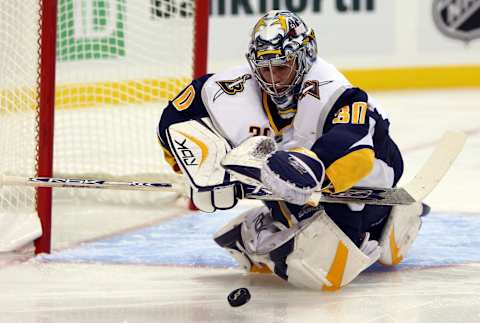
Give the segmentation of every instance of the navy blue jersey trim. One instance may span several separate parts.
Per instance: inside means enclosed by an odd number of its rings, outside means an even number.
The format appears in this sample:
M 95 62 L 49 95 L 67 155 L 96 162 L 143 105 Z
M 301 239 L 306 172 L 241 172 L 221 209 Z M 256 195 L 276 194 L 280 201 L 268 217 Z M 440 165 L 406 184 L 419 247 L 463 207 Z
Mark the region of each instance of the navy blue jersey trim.
M 205 82 L 214 74 L 207 74 L 191 82 L 186 88 L 191 85 L 195 88 L 195 96 L 191 106 L 184 110 L 178 111 L 173 105 L 171 100 L 163 111 L 160 120 L 158 124 L 157 133 L 162 144 L 165 148 L 169 149 L 166 135 L 166 131 L 170 125 L 194 119 L 200 119 L 204 117 L 208 117 L 209 115 L 203 103 L 201 96 L 201 91 Z M 182 91 L 175 97 L 178 97 L 183 91 Z

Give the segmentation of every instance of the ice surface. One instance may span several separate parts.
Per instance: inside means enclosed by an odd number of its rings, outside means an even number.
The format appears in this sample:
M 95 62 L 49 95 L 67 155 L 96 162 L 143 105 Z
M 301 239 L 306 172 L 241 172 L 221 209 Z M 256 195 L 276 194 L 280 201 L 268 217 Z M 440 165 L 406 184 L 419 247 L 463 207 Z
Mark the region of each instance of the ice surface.
M 223 249 L 219 248 L 211 238 L 217 229 L 243 211 L 249 208 L 239 207 L 232 210 L 224 211 L 219 211 L 213 214 L 208 214 L 197 212 L 153 226 L 109 238 L 91 242 L 82 245 L 39 257 L 39 261 L 61 263 L 87 263 L 120 264 L 176 265 L 196 267 L 227 268 L 237 268 L 236 262 Z M 396 269 L 408 269 L 441 266 L 470 263 L 480 263 L 480 229 L 480 216 L 438 213 L 433 213 L 423 218 L 423 226 L 413 248 L 407 257 Z M 384 266 L 372 267 L 372 271 L 383 270 Z
M 125 206 L 109 211 L 107 207 L 85 206 L 63 210 L 58 203 L 55 212 L 57 216 L 65 214 L 65 218 L 57 220 L 57 231 L 62 236 L 57 240 L 55 253 L 22 262 L 11 262 L 0 266 L 0 322 L 322 322 L 434 323 L 450 322 L 480 322 L 480 205 L 478 195 L 480 159 L 480 90 L 460 90 L 456 91 L 420 91 L 374 94 L 391 117 L 393 135 L 404 152 L 406 169 L 402 183 L 411 178 L 432 151 L 434 144 L 445 130 L 464 130 L 470 134 L 465 149 L 445 179 L 427 199 L 433 212 L 425 219 L 419 236 L 404 262 L 396 268 L 374 267 L 363 273 L 342 290 L 332 293 L 298 290 L 271 275 L 244 275 L 235 265 L 232 259 L 209 239 L 215 230 L 238 212 L 228 211 L 214 215 L 190 213 L 178 219 L 178 208 L 171 213 L 160 206 L 158 212 Z M 239 287 L 248 287 L 253 296 L 249 303 L 236 309 L 229 307 L 226 297 L 230 291 Z

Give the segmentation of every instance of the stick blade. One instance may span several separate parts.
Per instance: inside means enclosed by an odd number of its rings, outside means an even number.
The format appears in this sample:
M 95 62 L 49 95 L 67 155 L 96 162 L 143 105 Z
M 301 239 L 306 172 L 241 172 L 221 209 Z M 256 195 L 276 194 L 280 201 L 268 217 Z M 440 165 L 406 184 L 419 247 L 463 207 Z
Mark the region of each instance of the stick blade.
M 403 187 L 416 201 L 422 201 L 435 188 L 445 175 L 462 150 L 467 137 L 464 132 L 448 131 L 443 136 L 432 154 L 414 178 Z

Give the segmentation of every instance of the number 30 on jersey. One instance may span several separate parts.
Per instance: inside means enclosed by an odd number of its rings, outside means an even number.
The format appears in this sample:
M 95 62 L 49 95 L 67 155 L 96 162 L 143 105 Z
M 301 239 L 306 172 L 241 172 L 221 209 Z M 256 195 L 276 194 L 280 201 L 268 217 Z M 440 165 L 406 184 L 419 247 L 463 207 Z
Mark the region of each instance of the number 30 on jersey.
M 356 102 L 351 105 L 352 106 L 348 105 L 343 107 L 336 113 L 335 117 L 332 122 L 334 124 L 349 124 L 347 123 L 356 124 L 365 124 L 366 118 L 366 113 L 368 108 L 367 103 L 363 102 Z

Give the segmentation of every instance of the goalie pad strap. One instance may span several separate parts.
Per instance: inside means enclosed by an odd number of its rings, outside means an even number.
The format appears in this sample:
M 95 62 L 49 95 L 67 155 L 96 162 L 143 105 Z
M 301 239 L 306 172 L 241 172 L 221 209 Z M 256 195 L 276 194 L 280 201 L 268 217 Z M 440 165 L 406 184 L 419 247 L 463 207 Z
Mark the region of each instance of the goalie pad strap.
M 208 190 L 199 191 L 193 187 L 190 188 L 190 196 L 193 203 L 196 207 L 205 212 L 213 212 L 216 210 L 224 210 L 232 208 L 236 205 L 238 200 L 237 197 L 239 198 L 243 195 L 242 190 L 240 185 L 236 185 L 234 182 L 230 184 L 221 186 L 216 186 Z

